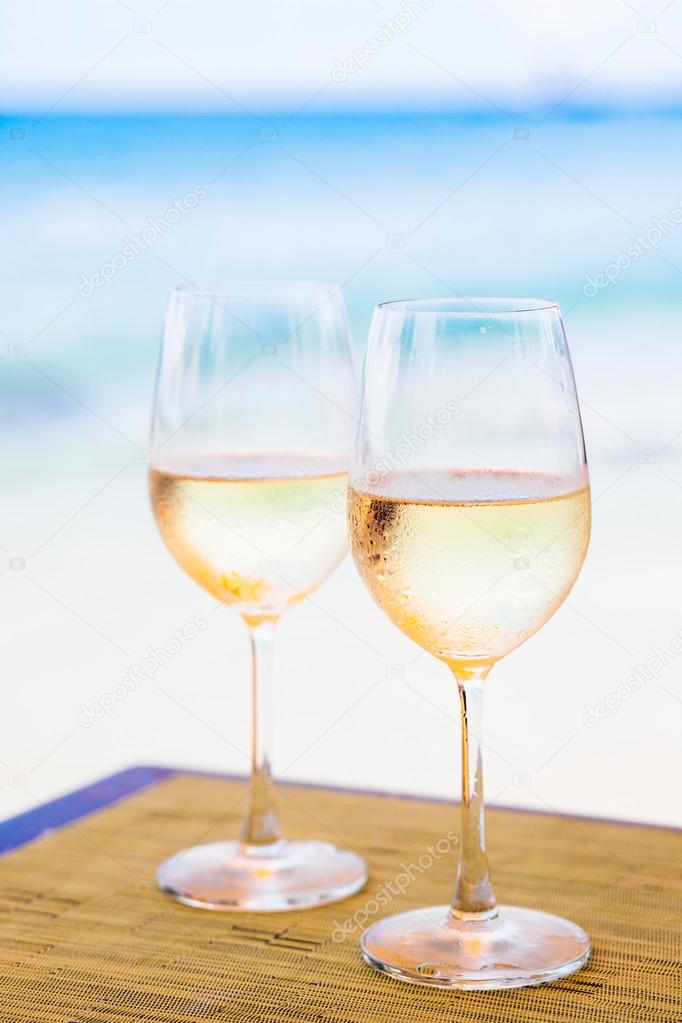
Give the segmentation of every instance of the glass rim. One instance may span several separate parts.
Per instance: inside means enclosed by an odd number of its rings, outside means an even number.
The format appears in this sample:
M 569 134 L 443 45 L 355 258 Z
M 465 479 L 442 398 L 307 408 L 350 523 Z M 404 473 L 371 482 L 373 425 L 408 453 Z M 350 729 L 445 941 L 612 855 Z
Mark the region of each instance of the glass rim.
M 340 285 L 325 281 L 303 280 L 288 280 L 255 280 L 229 281 L 220 286 L 186 283 L 175 284 L 171 290 L 171 297 L 191 296 L 211 299 L 224 298 L 247 298 L 256 296 L 281 295 L 289 295 L 302 292 L 308 293 L 313 292 L 327 293 L 331 296 L 335 292 L 341 293 Z
M 472 317 L 516 316 L 553 310 L 560 311 L 559 303 L 550 300 L 537 298 L 488 297 L 444 297 L 429 297 L 392 300 L 376 305 L 377 311 L 419 315 L 455 316 Z

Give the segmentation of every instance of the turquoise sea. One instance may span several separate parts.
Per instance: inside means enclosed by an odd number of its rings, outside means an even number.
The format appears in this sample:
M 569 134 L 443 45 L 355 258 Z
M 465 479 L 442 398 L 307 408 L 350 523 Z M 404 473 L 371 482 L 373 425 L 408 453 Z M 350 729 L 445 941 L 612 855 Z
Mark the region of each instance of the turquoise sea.
M 7 360 L 0 384 L 0 414 L 5 422 L 81 417 L 86 413 L 59 385 L 101 414 L 111 413 L 137 434 L 144 431 L 162 314 L 169 288 L 176 282 L 261 278 L 320 278 L 344 282 L 357 348 L 362 348 L 373 304 L 381 300 L 425 294 L 533 294 L 561 301 L 582 395 L 604 418 L 586 423 L 594 453 L 623 453 L 629 433 L 644 449 L 664 444 L 674 424 L 682 376 L 677 350 L 682 306 L 682 232 L 674 224 L 625 267 L 633 237 L 651 231 L 654 217 L 663 222 L 682 201 L 678 170 L 682 153 L 681 117 L 585 115 L 536 123 L 504 117 L 381 114 L 358 116 L 232 118 L 205 116 L 7 118 L 0 123 L 0 164 L 4 199 L 0 336 Z M 146 239 L 108 281 L 90 290 L 87 282 L 155 222 Z M 197 189 L 205 196 L 168 226 L 168 209 Z M 621 258 L 613 281 L 598 289 L 588 283 Z

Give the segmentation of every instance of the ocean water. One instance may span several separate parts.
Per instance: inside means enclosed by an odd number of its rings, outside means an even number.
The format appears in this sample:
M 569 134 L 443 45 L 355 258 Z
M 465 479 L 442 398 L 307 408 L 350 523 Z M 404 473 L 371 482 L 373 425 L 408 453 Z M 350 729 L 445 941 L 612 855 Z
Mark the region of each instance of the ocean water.
M 576 117 L 558 120 L 379 114 L 261 119 L 209 117 L 7 118 L 0 123 L 0 169 L 4 196 L 0 323 L 0 445 L 4 467 L 0 647 L 6 668 L 5 713 L 0 719 L 0 813 L 6 814 L 128 762 L 156 760 L 243 771 L 248 729 L 247 647 L 241 626 L 182 575 L 162 547 L 149 515 L 145 481 L 148 420 L 163 310 L 173 284 L 260 278 L 316 278 L 343 282 L 357 351 L 361 355 L 374 303 L 390 299 L 439 294 L 542 296 L 561 302 L 581 397 L 596 502 L 591 552 L 569 605 L 495 673 L 490 697 L 488 792 L 503 802 L 672 823 L 679 762 L 680 671 L 671 645 L 679 629 L 682 490 L 682 252 L 679 117 Z M 443 668 L 421 655 L 375 610 L 348 563 L 283 624 L 278 652 L 277 770 L 286 776 L 446 795 L 452 790 L 455 701 Z M 212 627 L 90 726 L 83 714 L 168 635 L 201 612 Z M 651 660 L 653 649 L 669 651 L 641 686 L 626 681 Z M 416 734 L 425 740 L 420 756 L 403 757 Z M 609 710 L 594 726 L 591 715 L 609 698 Z
M 29 345 L 31 361 L 97 407 L 116 407 L 127 422 L 142 410 L 155 363 L 161 316 L 169 289 L 175 282 L 262 278 L 316 278 L 343 281 L 358 350 L 362 349 L 373 304 L 391 298 L 431 294 L 533 294 L 561 301 L 581 390 L 586 400 L 646 448 L 664 444 L 674 423 L 682 371 L 677 353 L 682 271 L 682 233 L 674 224 L 636 260 L 626 255 L 633 236 L 652 230 L 652 217 L 665 221 L 682 200 L 677 172 L 682 149 L 679 117 L 583 117 L 532 125 L 501 118 L 381 115 L 360 117 L 230 118 L 205 117 L 8 119 L 0 123 L 4 216 L 2 342 Z M 38 373 L 3 373 L 1 415 L 16 424 L 28 416 L 69 417 L 83 412 Z M 91 293 L 86 282 L 156 220 L 138 254 Z M 602 422 L 588 425 L 593 451 L 621 452 L 625 438 Z M 175 202 L 198 189 L 206 195 L 168 227 L 161 224 Z M 611 283 L 599 288 L 589 283 L 612 264 Z

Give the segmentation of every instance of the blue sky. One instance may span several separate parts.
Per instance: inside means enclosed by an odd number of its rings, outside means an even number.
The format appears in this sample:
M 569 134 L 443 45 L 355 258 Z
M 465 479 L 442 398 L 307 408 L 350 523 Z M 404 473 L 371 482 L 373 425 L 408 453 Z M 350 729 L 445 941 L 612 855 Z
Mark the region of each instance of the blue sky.
M 0 94 L 4 111 L 169 110 L 260 111 L 278 109 L 436 108 L 476 110 L 514 109 L 668 108 L 678 103 L 682 81 L 682 5 L 675 0 L 576 0 L 572 3 L 492 0 L 476 5 L 436 0 L 267 0 L 227 5 L 216 0 L 68 0 L 52 5 L 33 0 L 13 0 L 3 8 L 3 32 L 0 41 Z

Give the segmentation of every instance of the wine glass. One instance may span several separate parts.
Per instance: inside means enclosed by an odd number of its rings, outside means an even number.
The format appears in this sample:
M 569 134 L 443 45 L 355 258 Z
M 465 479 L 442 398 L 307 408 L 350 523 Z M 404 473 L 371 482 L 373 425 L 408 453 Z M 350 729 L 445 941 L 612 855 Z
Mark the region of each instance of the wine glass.
M 345 898 L 366 882 L 367 865 L 360 856 L 322 841 L 291 841 L 284 839 L 275 807 L 269 745 L 271 647 L 275 625 L 286 610 L 304 599 L 333 571 L 346 552 L 345 494 L 352 430 L 355 383 L 344 303 L 338 288 L 320 283 L 237 284 L 217 290 L 181 286 L 173 290 L 166 316 L 154 405 L 150 483 L 152 505 L 160 534 L 179 565 L 212 596 L 236 609 L 249 628 L 253 662 L 252 773 L 248 807 L 239 840 L 216 842 L 185 850 L 164 861 L 157 873 L 158 886 L 188 905 L 211 909 L 270 911 L 308 907 Z
M 590 490 L 580 415 L 569 354 L 558 305 L 540 299 L 440 299 L 388 302 L 375 309 L 364 369 L 361 410 L 351 470 L 348 509 L 352 554 L 373 599 L 403 632 L 450 667 L 458 686 L 462 725 L 462 792 L 459 866 L 452 904 L 399 914 L 380 920 L 365 931 L 360 945 L 365 959 L 378 969 L 410 983 L 451 988 L 494 989 L 543 983 L 576 971 L 589 958 L 589 940 L 581 928 L 557 916 L 529 909 L 497 906 L 490 880 L 485 847 L 481 747 L 481 706 L 484 682 L 493 665 L 537 631 L 559 609 L 580 571 L 588 546 L 591 519 Z

